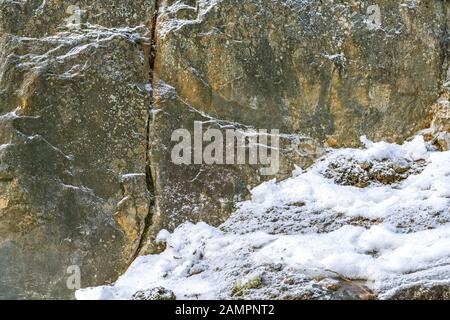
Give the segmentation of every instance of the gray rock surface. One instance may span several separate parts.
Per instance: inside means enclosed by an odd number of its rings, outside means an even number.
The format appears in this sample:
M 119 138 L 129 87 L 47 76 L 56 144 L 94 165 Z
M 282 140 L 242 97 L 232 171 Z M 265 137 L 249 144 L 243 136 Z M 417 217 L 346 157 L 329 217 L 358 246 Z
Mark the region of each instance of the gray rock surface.
M 69 3 L 58 1 L 1 1 L 0 6 L 0 130 L 0 262 L 0 298 L 72 298 L 75 288 L 67 286 L 73 266 L 79 268 L 81 286 L 111 282 L 129 265 L 137 253 L 149 211 L 151 199 L 146 180 L 146 142 L 149 98 L 146 89 L 149 71 L 144 68 L 147 29 L 144 25 L 154 1 L 138 1 L 123 6 L 120 1 L 106 2 L 86 1 L 78 5 L 85 7 L 90 3 L 94 7 L 88 10 L 94 18 L 86 17 L 86 22 L 93 23 L 68 28 L 64 19 Z M 99 17 L 95 10 L 103 13 Z
M 80 266 L 82 287 L 109 283 L 122 273 L 137 254 L 161 251 L 154 238 L 161 228 L 172 230 L 185 221 L 204 221 L 214 225 L 222 224 L 233 210 L 236 202 L 248 197 L 248 188 L 274 176 L 260 176 L 258 165 L 174 165 L 170 158 L 172 148 L 171 133 L 183 127 L 193 133 L 194 121 L 201 121 L 206 129 L 280 129 L 280 179 L 289 175 L 295 164 L 306 167 L 322 154 L 324 146 L 341 147 L 358 145 L 359 136 L 367 135 L 369 139 L 401 142 L 419 130 L 431 127 L 427 134 L 442 149 L 448 149 L 448 96 L 441 90 L 448 74 L 450 3 L 446 1 L 376 1 L 380 12 L 380 23 L 375 19 L 371 1 L 251 0 L 161 0 L 114 1 L 0 0 L 0 271 L 0 298 L 60 298 L 73 296 L 73 290 L 66 287 L 68 266 Z M 298 227 L 313 227 L 325 212 Z
M 441 94 L 447 71 L 449 3 L 441 1 L 377 1 L 380 17 L 379 24 L 373 25 L 374 11 L 372 1 L 228 0 L 220 1 L 206 0 L 202 1 L 163 1 L 157 23 L 157 48 L 154 66 L 154 116 L 151 131 L 151 166 L 155 182 L 156 198 L 154 220 L 155 231 L 164 228 L 172 230 L 183 221 L 205 221 L 215 224 L 225 221 L 237 200 L 247 196 L 247 187 L 272 177 L 261 177 L 253 166 L 196 165 L 186 166 L 173 165 L 170 160 L 170 151 L 175 143 L 170 141 L 172 131 L 181 127 L 193 132 L 193 121 L 202 121 L 205 128 L 252 127 L 256 129 L 278 129 L 290 138 L 282 139 L 279 178 L 285 178 L 291 171 L 294 163 L 305 167 L 320 154 L 320 146 L 343 147 L 359 146 L 359 136 L 365 135 L 375 141 L 402 142 L 419 130 L 429 127 L 432 120 L 432 107 Z M 304 140 L 299 145 L 292 142 L 293 135 Z M 288 152 L 292 145 L 297 152 Z

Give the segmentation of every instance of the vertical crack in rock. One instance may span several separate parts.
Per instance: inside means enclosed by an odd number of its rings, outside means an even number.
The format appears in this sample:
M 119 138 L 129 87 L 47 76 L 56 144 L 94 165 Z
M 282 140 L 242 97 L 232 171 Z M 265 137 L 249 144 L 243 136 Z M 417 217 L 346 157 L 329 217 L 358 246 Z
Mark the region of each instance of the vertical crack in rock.
M 449 55 L 449 51 L 450 49 L 449 44 L 450 40 L 449 27 L 449 22 L 446 18 L 449 14 L 448 10 L 449 4 L 442 2 L 442 14 L 446 22 L 443 25 L 442 33 L 440 35 L 440 55 L 441 53 L 440 70 L 442 79 L 441 84 L 446 82 L 450 66 Z
M 450 35 L 449 30 L 450 20 L 444 18 L 450 17 L 450 13 L 449 11 L 450 7 L 450 3 L 443 3 L 443 9 L 444 19 L 447 21 L 444 25 L 443 39 L 442 43 L 443 49 L 442 47 L 443 53 L 442 68 L 444 80 L 445 81 L 449 80 L 450 79 L 446 79 L 450 76 Z
M 150 134 L 152 119 L 152 114 L 154 102 L 154 92 L 153 87 L 154 83 L 154 68 L 157 46 L 157 40 L 156 38 L 157 34 L 156 30 L 159 10 L 160 6 L 160 0 L 155 0 L 154 7 L 154 12 L 151 18 L 150 27 L 149 46 L 144 46 L 145 67 L 144 67 L 148 77 L 148 82 L 150 85 L 149 104 L 147 121 L 146 136 L 146 156 L 145 154 L 146 162 L 146 178 L 147 190 L 150 194 L 150 201 L 147 215 L 145 219 L 144 227 L 139 244 L 135 254 L 136 258 L 144 248 L 149 230 L 153 223 L 153 211 L 155 192 L 154 179 L 151 170 L 149 152 L 150 154 Z

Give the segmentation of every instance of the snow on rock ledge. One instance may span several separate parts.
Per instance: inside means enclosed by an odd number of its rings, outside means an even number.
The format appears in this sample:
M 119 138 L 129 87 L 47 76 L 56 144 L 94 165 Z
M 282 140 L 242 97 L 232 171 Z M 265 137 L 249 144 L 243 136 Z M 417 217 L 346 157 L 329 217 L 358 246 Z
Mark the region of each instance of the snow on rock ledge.
M 167 242 L 167 250 L 161 254 L 139 257 L 122 277 L 113 285 L 79 290 L 76 295 L 78 299 L 130 299 L 137 291 L 163 287 L 174 292 L 178 299 L 236 299 L 337 299 L 448 298 L 450 286 L 450 152 L 437 152 L 425 143 L 421 136 L 402 145 L 364 141 L 366 148 L 332 150 L 307 171 L 295 170 L 292 178 L 279 183 L 269 181 L 252 190 L 253 199 L 240 204 L 237 210 L 221 228 L 214 228 L 204 223 L 185 223 L 172 234 L 161 232 L 161 240 Z M 336 159 L 346 159 L 351 163 L 388 161 L 392 163 L 421 163 L 422 169 L 393 184 L 372 183 L 363 188 L 335 183 L 333 179 L 325 178 L 324 173 Z

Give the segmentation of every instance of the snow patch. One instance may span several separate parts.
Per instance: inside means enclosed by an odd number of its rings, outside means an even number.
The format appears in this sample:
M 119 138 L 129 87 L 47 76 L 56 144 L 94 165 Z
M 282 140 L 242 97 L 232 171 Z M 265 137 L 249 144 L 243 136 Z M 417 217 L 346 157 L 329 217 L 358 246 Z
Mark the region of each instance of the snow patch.
M 333 298 L 334 293 L 320 286 L 328 281 L 316 281 L 317 277 L 335 279 L 336 275 L 354 281 L 361 281 L 380 298 L 388 298 L 391 293 L 418 280 L 428 285 L 447 279 L 450 271 L 450 152 L 434 152 L 420 136 L 402 145 L 380 142 L 374 143 L 363 137 L 364 149 L 346 149 L 332 150 L 307 171 L 295 168 L 292 178 L 278 183 L 274 180 L 263 183 L 252 190 L 252 200 L 240 203 L 238 209 L 222 227 L 215 228 L 203 223 L 184 223 L 172 233 L 162 230 L 157 239 L 167 243 L 167 249 L 162 254 L 139 257 L 114 285 L 83 289 L 76 292 L 77 299 L 129 299 L 138 291 L 161 286 L 174 292 L 178 299 L 208 299 L 233 298 L 233 288 L 244 279 L 259 276 L 262 280 L 258 287 L 240 290 L 249 297 L 265 298 L 282 297 L 285 289 L 276 290 L 285 279 L 291 277 L 294 283 L 301 283 L 300 289 L 293 284 L 289 290 L 300 297 Z M 356 159 L 360 161 L 424 161 L 423 170 L 394 185 L 370 185 L 364 188 L 337 184 L 323 175 L 324 170 L 337 158 Z M 295 215 L 318 220 L 329 228 L 321 229 L 305 228 L 295 220 Z M 282 232 L 268 232 L 262 223 L 255 222 L 256 217 L 264 217 L 272 227 L 283 222 Z

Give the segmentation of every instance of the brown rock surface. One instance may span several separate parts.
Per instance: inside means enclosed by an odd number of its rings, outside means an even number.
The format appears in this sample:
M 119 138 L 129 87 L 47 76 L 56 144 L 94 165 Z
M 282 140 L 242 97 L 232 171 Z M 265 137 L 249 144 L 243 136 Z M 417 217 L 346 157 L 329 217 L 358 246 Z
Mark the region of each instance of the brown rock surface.
M 81 285 L 86 286 L 108 283 L 124 270 L 137 254 L 161 250 L 153 237 L 162 228 L 173 229 L 186 220 L 220 225 L 233 210 L 236 202 L 247 197 L 248 188 L 268 179 L 288 177 L 295 164 L 305 167 L 323 153 L 323 147 L 358 146 L 361 134 L 376 141 L 402 142 L 418 131 L 433 125 L 428 134 L 443 150 L 448 147 L 448 116 L 448 95 L 441 93 L 448 71 L 450 5 L 449 1 L 377 1 L 378 8 L 370 1 L 250 0 L 165 0 L 114 1 L 0 0 L 0 271 L 0 298 L 71 298 L 73 291 L 66 288 L 67 268 L 74 265 L 81 267 Z M 171 158 L 173 131 L 186 128 L 193 135 L 195 121 L 201 121 L 204 128 L 248 130 L 278 129 L 280 133 L 280 170 L 275 176 L 260 175 L 261 164 L 207 165 L 175 165 Z M 432 108 L 440 96 L 437 108 Z M 158 19 L 153 15 L 159 9 Z
M 170 152 L 174 144 L 170 140 L 173 130 L 183 128 L 193 132 L 193 121 L 202 121 L 205 128 L 252 127 L 256 129 L 279 129 L 283 136 L 279 177 L 289 175 L 293 163 L 306 165 L 320 154 L 320 147 L 326 145 L 334 147 L 358 146 L 362 134 L 375 141 L 401 142 L 430 125 L 432 106 L 440 95 L 447 68 L 449 4 L 441 1 L 376 1 L 380 13 L 379 26 L 374 16 L 373 2 L 367 1 L 327 1 L 212 0 L 192 2 L 162 1 L 157 26 L 157 52 L 154 67 L 154 116 L 151 131 L 151 165 L 156 189 L 155 229 L 165 228 L 172 229 L 186 219 L 193 221 L 203 220 L 217 225 L 227 218 L 236 200 L 235 195 L 246 195 L 247 186 L 272 177 L 261 177 L 252 166 L 177 166 L 170 162 Z M 289 151 L 293 137 L 300 137 L 305 142 L 298 147 L 295 161 Z
M 150 195 L 146 183 L 146 162 L 148 106 L 149 102 L 147 89 L 148 71 L 144 68 L 146 27 L 135 26 L 146 23 L 154 1 L 138 1 L 132 3 L 83 1 L 76 4 L 86 9 L 92 16 L 87 15 L 84 24 L 68 28 L 65 20 L 68 3 L 60 1 L 2 1 L 0 5 L 0 141 L 0 270 L 0 298 L 58 298 L 73 297 L 74 289 L 66 285 L 72 275 L 73 265 L 80 269 L 81 285 L 85 286 L 110 282 L 126 269 L 137 253 L 145 226 L 145 219 L 149 213 Z M 93 25 L 86 22 L 105 25 Z

